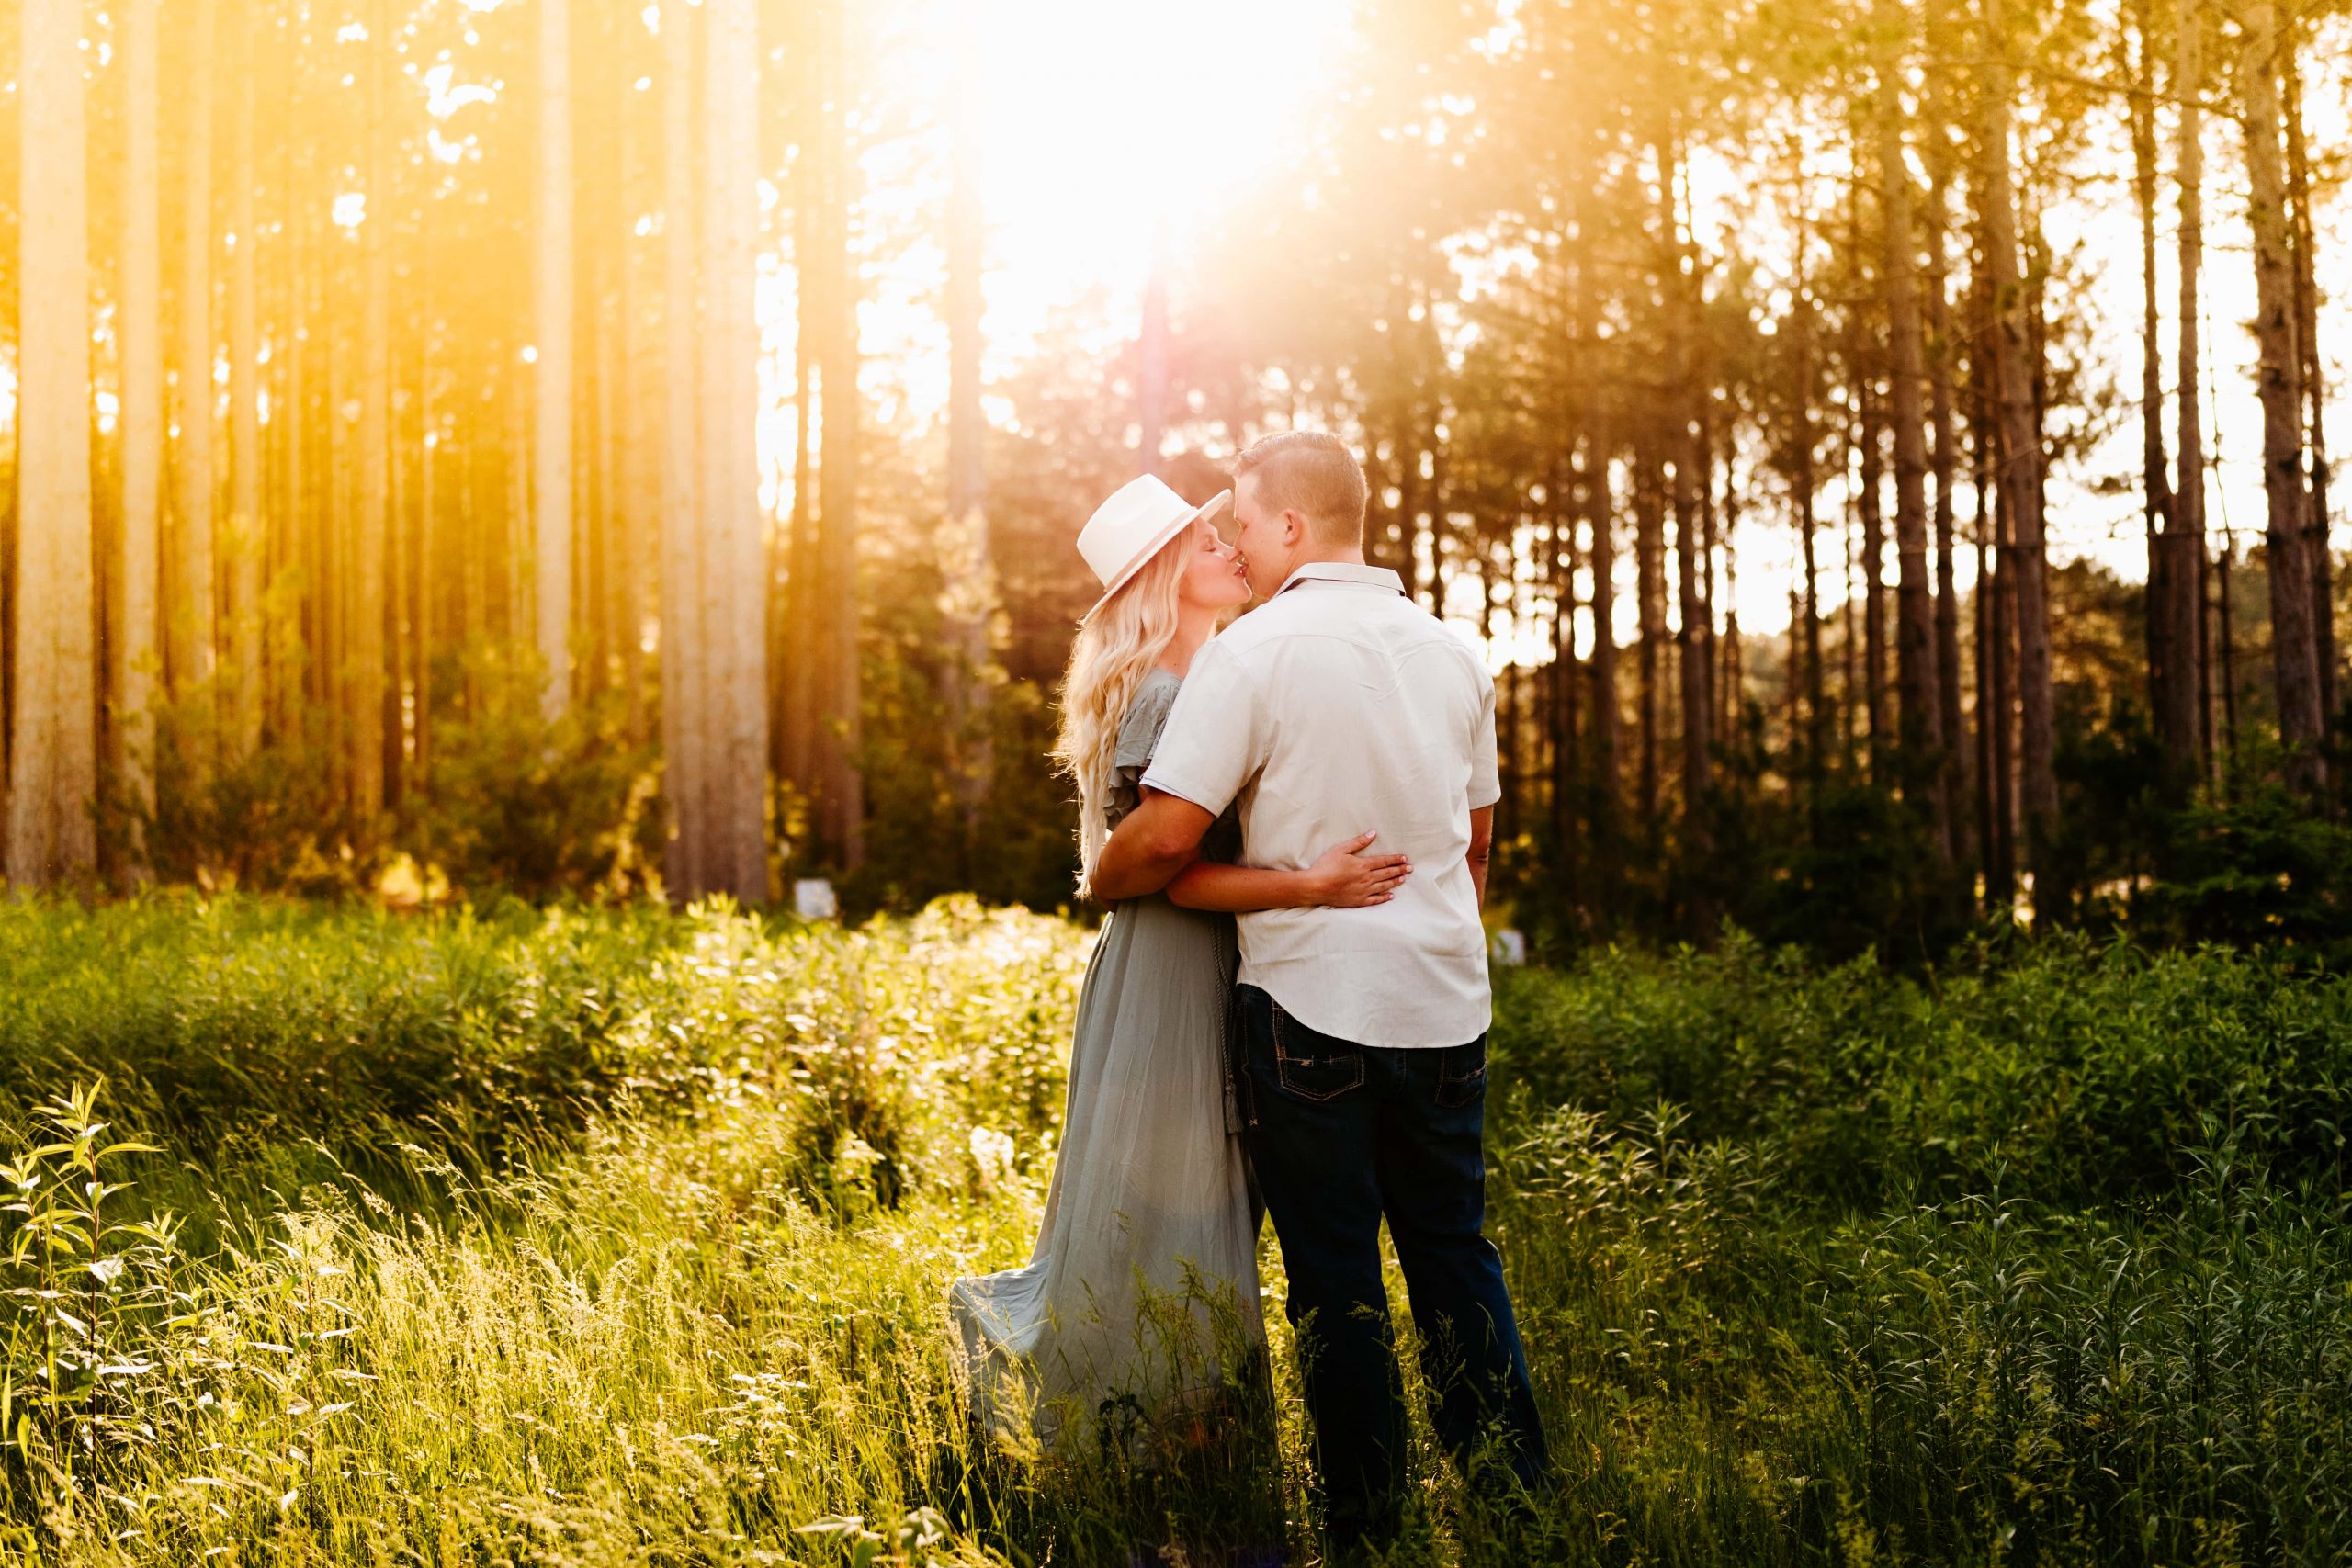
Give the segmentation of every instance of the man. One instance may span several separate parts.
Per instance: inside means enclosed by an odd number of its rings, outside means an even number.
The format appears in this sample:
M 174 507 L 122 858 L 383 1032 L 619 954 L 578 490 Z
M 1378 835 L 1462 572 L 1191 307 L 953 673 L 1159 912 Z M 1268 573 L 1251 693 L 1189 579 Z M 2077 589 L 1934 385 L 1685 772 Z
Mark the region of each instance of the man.
M 1282 1247 L 1329 1529 L 1340 1545 L 1388 1536 L 1397 1525 L 1406 1479 L 1406 1411 L 1383 1283 L 1379 1233 L 1385 1216 L 1407 1280 L 1440 1438 L 1465 1467 L 1490 1454 L 1508 1465 L 1476 1476 L 1489 1489 L 1540 1483 L 1548 1461 L 1498 1254 L 1482 1234 L 1485 1037 L 1491 1013 L 1481 911 L 1498 778 L 1492 683 L 1472 646 L 1410 603 L 1396 572 L 1365 565 L 1362 545 L 1368 491 L 1360 465 L 1335 437 L 1295 431 L 1257 443 L 1236 464 L 1237 546 L 1262 604 L 1195 657 L 1143 784 L 1143 802 L 1097 866 L 1096 890 L 1117 898 L 1162 887 L 1193 860 L 1205 829 L 1238 799 L 1248 864 L 1303 868 L 1333 840 L 1376 829 L 1379 851 L 1407 855 L 1414 870 L 1390 903 L 1358 909 L 1286 909 L 1241 916 L 1239 987 L 1250 1156 Z

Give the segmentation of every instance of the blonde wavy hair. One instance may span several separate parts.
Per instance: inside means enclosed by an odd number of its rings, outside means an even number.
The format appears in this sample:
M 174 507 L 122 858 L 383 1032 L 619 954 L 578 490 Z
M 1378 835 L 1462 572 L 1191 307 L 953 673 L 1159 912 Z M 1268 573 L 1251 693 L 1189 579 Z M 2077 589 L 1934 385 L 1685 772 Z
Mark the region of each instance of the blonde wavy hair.
M 1074 781 L 1080 795 L 1080 892 L 1085 893 L 1110 831 L 1104 820 L 1114 756 L 1124 719 L 1142 682 L 1159 660 L 1177 630 L 1181 584 L 1195 542 L 1195 530 L 1188 525 L 1082 622 L 1074 642 L 1062 687 L 1061 722 L 1053 754 L 1059 770 Z

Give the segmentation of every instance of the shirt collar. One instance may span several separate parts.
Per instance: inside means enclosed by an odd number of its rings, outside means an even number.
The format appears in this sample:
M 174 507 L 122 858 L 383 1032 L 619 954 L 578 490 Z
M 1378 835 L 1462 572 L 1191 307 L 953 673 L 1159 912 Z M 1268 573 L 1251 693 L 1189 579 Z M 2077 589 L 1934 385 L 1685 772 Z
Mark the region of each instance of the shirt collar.
M 1322 581 L 1377 589 L 1402 596 L 1405 591 L 1400 576 L 1390 569 L 1340 562 L 1323 561 L 1305 563 L 1295 570 L 1277 592 L 1276 597 L 1305 582 Z

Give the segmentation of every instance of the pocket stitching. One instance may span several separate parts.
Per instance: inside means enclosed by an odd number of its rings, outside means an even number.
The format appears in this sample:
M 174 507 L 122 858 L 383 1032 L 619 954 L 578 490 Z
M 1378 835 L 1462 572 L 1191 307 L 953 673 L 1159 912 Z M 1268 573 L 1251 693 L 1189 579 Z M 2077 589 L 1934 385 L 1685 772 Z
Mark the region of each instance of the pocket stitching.
M 1438 1103 L 1449 1109 L 1462 1108 L 1468 1105 L 1485 1087 L 1487 1064 L 1482 1050 L 1476 1070 L 1457 1077 L 1451 1074 L 1446 1066 L 1442 1066 L 1435 1092 Z
M 1293 1058 L 1287 1048 L 1283 1029 L 1286 1014 L 1280 1005 L 1270 998 L 1278 1085 L 1283 1091 L 1311 1102 L 1327 1102 L 1362 1086 L 1364 1081 L 1364 1062 L 1360 1049 L 1353 1055 L 1354 1074 L 1351 1080 L 1329 1090 L 1317 1091 L 1294 1083 L 1289 1071 Z

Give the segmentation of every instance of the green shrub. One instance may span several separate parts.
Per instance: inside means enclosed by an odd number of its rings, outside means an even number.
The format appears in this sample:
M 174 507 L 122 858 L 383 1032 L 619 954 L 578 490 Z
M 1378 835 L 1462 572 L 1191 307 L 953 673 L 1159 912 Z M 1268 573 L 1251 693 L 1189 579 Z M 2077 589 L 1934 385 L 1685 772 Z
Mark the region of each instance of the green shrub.
M 1497 1046 L 1539 1102 L 1588 1104 L 1619 1125 L 1662 1100 L 1686 1108 L 1701 1138 L 1771 1136 L 1787 1147 L 1790 1184 L 1826 1200 L 1865 1203 L 1984 1190 L 1998 1173 L 2018 1191 L 2054 1202 L 2170 1190 L 2191 1172 L 2186 1155 L 2205 1119 L 2218 1118 L 2281 1179 L 2343 1179 L 2346 1116 L 2352 1113 L 2352 983 L 2218 950 L 2156 953 L 2064 934 L 1981 949 L 1972 962 L 1921 979 L 1883 973 L 1867 958 L 1828 969 L 1734 934 L 1713 954 L 1596 953 L 1566 970 L 1512 974 L 1498 993 Z
M 407 802 L 401 839 L 420 862 L 441 870 L 454 886 L 486 898 L 502 893 L 538 902 L 562 895 L 623 899 L 648 887 L 659 869 L 663 810 L 656 797 L 657 759 L 651 744 L 631 733 L 621 694 L 605 688 L 571 705 L 552 723 L 541 715 L 537 661 L 483 652 L 470 657 L 458 670 L 473 698 L 441 714 L 433 724 L 425 787 Z
M 1163 1431 L 1141 1468 L 1115 1453 L 1044 1463 L 987 1448 L 966 1425 L 941 1302 L 950 1279 L 1026 1258 L 1052 1168 L 1085 934 L 1069 924 L 958 900 L 852 930 L 757 918 L 724 906 L 390 914 L 254 898 L 153 896 L 96 909 L 28 901 L 0 916 L 0 1558 L 77 1564 L 288 1562 L 1118 1563 L 1151 1546 L 1217 1562 L 1278 1512 L 1297 1561 L 1313 1551 L 1295 1368 L 1271 1237 L 1261 1264 L 1280 1412 L 1270 1450 L 1245 1423 Z M 1392 1564 L 2277 1563 L 2352 1556 L 2352 1251 L 2340 1136 L 2348 998 L 2341 982 L 2225 952 L 2143 953 L 2073 939 L 1995 946 L 1913 979 L 1731 940 L 1715 954 L 1595 954 L 1569 970 L 1504 975 L 1494 1038 L 1489 1223 L 1510 1273 L 1561 1487 L 1513 1523 L 1464 1497 L 1424 1423 L 1402 1279 L 1389 1275 L 1416 1416 L 1414 1506 Z

